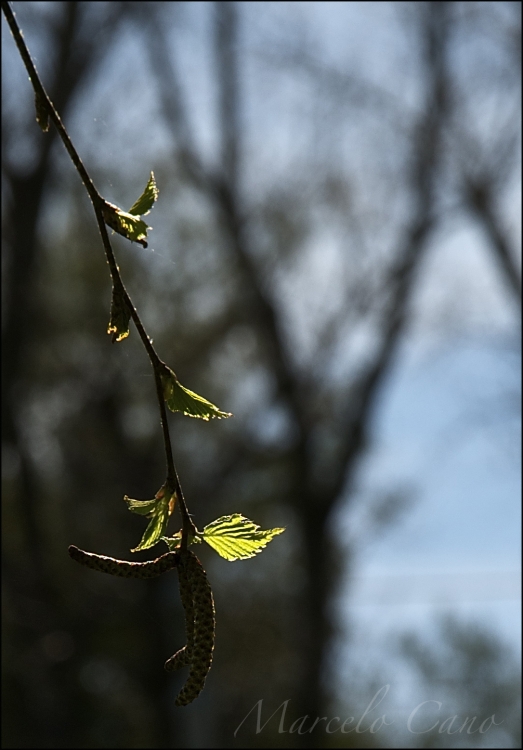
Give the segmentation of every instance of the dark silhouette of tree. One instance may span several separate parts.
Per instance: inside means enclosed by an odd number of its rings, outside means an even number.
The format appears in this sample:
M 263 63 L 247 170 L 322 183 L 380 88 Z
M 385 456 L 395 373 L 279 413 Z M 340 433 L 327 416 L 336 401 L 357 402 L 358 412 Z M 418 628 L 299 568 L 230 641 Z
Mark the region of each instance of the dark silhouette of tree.
M 438 630 L 439 642 L 429 643 L 414 634 L 407 634 L 401 638 L 401 649 L 408 662 L 419 676 L 420 696 L 430 696 L 429 701 L 438 696 L 439 701 L 445 700 L 444 704 L 434 717 L 420 716 L 424 723 L 423 728 L 439 723 L 435 730 L 422 737 L 423 747 L 449 747 L 449 741 L 459 742 L 460 746 L 477 747 L 483 733 L 491 743 L 505 744 L 509 742 L 514 747 L 519 747 L 521 742 L 520 703 L 520 678 L 515 662 L 515 656 L 508 647 L 492 636 L 488 629 L 476 624 L 461 622 L 450 616 L 440 619 Z M 439 732 L 440 726 L 446 718 L 450 732 Z M 451 725 L 448 719 L 454 716 L 458 717 Z M 495 724 L 488 721 L 493 715 Z M 464 731 L 457 731 L 464 726 Z

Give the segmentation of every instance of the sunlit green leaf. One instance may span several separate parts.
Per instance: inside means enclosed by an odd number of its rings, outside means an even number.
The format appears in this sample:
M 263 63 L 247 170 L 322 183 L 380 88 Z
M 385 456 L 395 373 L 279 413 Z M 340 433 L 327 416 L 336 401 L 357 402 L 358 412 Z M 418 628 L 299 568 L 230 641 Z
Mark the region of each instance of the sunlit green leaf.
M 150 520 L 148 525 L 143 535 L 139 545 L 130 551 L 135 552 L 147 549 L 155 545 L 165 533 L 169 518 L 174 509 L 176 501 L 176 494 L 171 492 L 163 485 L 156 495 L 152 500 L 141 501 L 132 499 L 127 496 L 123 497 L 130 511 L 138 514 L 147 516 Z
M 206 421 L 213 418 L 228 418 L 233 414 L 220 411 L 219 408 L 201 396 L 193 392 L 181 385 L 173 371 L 169 368 L 165 367 L 161 374 L 162 381 L 164 392 L 164 397 L 169 409 L 174 412 L 181 412 L 185 415 L 202 419 Z
M 128 510 L 137 514 L 146 516 L 153 512 L 158 504 L 159 500 L 156 498 L 149 500 L 142 501 L 129 498 L 128 496 L 124 496 L 124 500 L 128 505 Z
M 147 230 L 151 228 L 139 217 L 148 213 L 157 199 L 159 192 L 155 180 L 153 172 L 152 171 L 145 189 L 140 197 L 127 212 L 109 202 L 105 202 L 103 206 L 103 212 L 104 220 L 109 227 L 119 234 L 132 241 L 140 243 L 143 247 L 147 247 L 146 236 L 147 238 Z
M 174 551 L 180 546 L 181 540 L 181 532 L 179 532 L 171 537 L 162 536 L 160 540 L 166 543 L 170 551 Z
M 220 517 L 205 527 L 200 535 L 216 552 L 229 561 L 251 558 L 257 554 L 277 535 L 283 532 L 285 528 L 275 528 L 267 530 L 261 530 L 259 526 L 240 514 L 235 514 L 227 516 Z
M 116 287 L 113 285 L 112 297 L 111 304 L 110 319 L 107 331 L 108 334 L 113 334 L 112 339 L 113 342 L 118 342 L 126 338 L 129 334 L 129 330 L 130 312 L 125 300 L 124 290 L 120 286 Z
M 159 194 L 159 191 L 156 184 L 153 172 L 151 171 L 149 180 L 143 193 L 128 211 L 129 214 L 136 215 L 146 215 L 151 209 Z
M 170 537 L 161 536 L 161 541 L 165 542 L 169 548 L 169 551 L 174 551 L 180 546 L 182 534 L 180 530 L 179 532 Z M 189 544 L 200 543 L 202 541 L 199 537 L 195 536 L 189 536 L 188 540 Z
M 147 243 L 145 239 L 147 236 L 147 230 L 150 229 L 144 221 L 131 214 L 124 211 L 110 203 L 105 202 L 103 209 L 103 216 L 106 223 L 114 231 L 132 241 L 140 243 L 143 247 L 147 248 Z

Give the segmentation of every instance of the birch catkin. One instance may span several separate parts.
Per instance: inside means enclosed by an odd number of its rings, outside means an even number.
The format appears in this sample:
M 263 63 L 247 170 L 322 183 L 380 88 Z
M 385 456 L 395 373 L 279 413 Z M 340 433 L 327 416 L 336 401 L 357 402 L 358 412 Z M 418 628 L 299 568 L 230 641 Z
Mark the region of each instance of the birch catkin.
M 214 604 L 212 592 L 204 570 L 198 559 L 191 551 L 187 550 L 182 557 L 179 570 L 180 578 L 180 590 L 186 613 L 188 642 L 186 647 L 178 652 L 166 662 L 165 668 L 172 670 L 190 663 L 189 675 L 186 683 L 176 698 L 175 705 L 180 706 L 188 705 L 199 695 L 204 686 L 205 680 L 212 662 L 212 654 L 214 646 L 215 626 Z M 186 601 L 192 603 L 192 620 L 190 616 L 191 611 L 186 605 Z M 191 595 L 189 600 L 187 590 L 183 591 L 186 583 Z M 191 648 L 191 631 L 193 635 Z
M 131 578 L 150 578 L 158 576 L 165 572 L 178 566 L 179 562 L 179 554 L 176 552 L 170 552 L 163 555 L 154 560 L 145 562 L 131 562 L 119 560 L 114 558 L 95 554 L 84 551 L 73 545 L 70 545 L 68 550 L 71 557 L 80 564 L 95 570 L 120 577 Z
M 187 642 L 187 645 L 182 648 L 166 661 L 164 667 L 168 671 L 174 671 L 184 666 L 190 666 L 192 659 L 192 655 L 194 636 L 194 610 L 192 586 L 189 580 L 188 567 L 189 555 L 183 555 L 180 559 L 178 570 L 180 596 L 184 607 Z

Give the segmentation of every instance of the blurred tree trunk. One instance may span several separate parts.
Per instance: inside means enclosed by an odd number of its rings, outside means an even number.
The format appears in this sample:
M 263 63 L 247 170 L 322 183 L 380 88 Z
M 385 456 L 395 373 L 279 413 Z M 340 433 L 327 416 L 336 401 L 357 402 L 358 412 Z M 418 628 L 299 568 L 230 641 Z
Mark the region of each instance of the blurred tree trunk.
M 294 482 L 288 498 L 301 521 L 306 580 L 297 620 L 304 673 L 297 676 L 297 693 L 300 716 L 321 717 L 328 711 L 328 691 L 325 682 L 325 669 L 332 633 L 330 605 L 336 586 L 336 557 L 328 527 L 329 517 L 345 486 L 350 488 L 359 457 L 367 446 L 368 427 L 375 397 L 391 365 L 398 343 L 408 321 L 409 301 L 435 219 L 435 181 L 438 173 L 441 129 L 446 111 L 447 86 L 444 61 L 448 28 L 445 3 L 429 3 L 422 33 L 427 98 L 424 111 L 413 138 L 410 171 L 410 188 L 413 206 L 411 218 L 396 254 L 384 291 L 388 298 L 382 317 L 381 343 L 373 360 L 351 389 L 353 395 L 345 405 L 345 418 L 342 426 L 342 457 L 327 481 L 318 482 L 315 471 L 314 440 L 314 424 L 308 413 L 303 387 L 291 364 L 276 307 L 264 289 L 262 275 L 253 260 L 253 255 L 242 229 L 241 187 L 238 183 L 240 138 L 238 119 L 239 107 L 236 9 L 234 3 L 218 2 L 216 6 L 217 41 L 223 161 L 219 200 L 226 227 L 246 284 L 251 292 L 253 321 L 260 328 L 267 343 L 267 355 L 279 388 L 279 394 L 292 414 L 299 435 L 290 457 L 294 470 Z M 303 737 L 304 741 L 315 747 L 321 724 L 317 731 Z
M 50 170 L 50 155 L 58 134 L 52 126 L 47 134 L 40 134 L 37 143 L 37 152 L 30 170 L 19 173 L 16 167 L 4 163 L 4 169 L 8 182 L 9 205 L 6 212 L 5 222 L 6 248 L 5 297 L 2 336 L 3 361 L 2 374 L 2 443 L 18 454 L 21 467 L 21 514 L 25 523 L 28 559 L 32 559 L 32 572 L 39 578 L 45 571 L 38 526 L 37 491 L 31 463 L 19 433 L 20 405 L 24 399 L 22 383 L 28 375 L 24 360 L 38 331 L 38 317 L 39 303 L 36 293 L 36 281 L 39 251 L 37 235 L 37 227 Z M 51 30 L 50 48 L 58 52 L 49 92 L 59 112 L 65 114 L 76 91 L 91 61 L 91 56 L 80 56 L 73 48 L 76 31 L 81 20 L 78 2 L 72 2 L 65 5 L 61 20 Z
M 23 568 L 3 552 L 4 580 L 8 604 L 18 610 L 11 614 L 20 631 L 30 630 L 32 639 L 54 619 L 48 608 L 52 601 L 56 605 L 56 594 L 48 576 L 46 556 L 41 533 L 39 510 L 41 499 L 38 480 L 21 428 L 21 412 L 26 396 L 24 387 L 31 375 L 27 370 L 26 360 L 35 336 L 40 335 L 39 304 L 36 291 L 40 247 L 37 238 L 37 228 L 51 167 L 50 154 L 58 137 L 52 126 L 47 134 L 39 134 L 33 163 L 29 171 L 20 171 L 13 165 L 4 162 L 3 169 L 7 179 L 9 201 L 5 218 L 6 256 L 5 295 L 2 337 L 2 447 L 19 468 L 16 479 L 17 514 L 24 534 Z M 80 59 L 74 49 L 74 41 L 81 15 L 78 2 L 64 4 L 59 22 L 50 26 L 50 49 L 56 51 L 56 62 L 49 88 L 50 95 L 61 113 L 65 114 L 90 62 L 90 57 Z M 45 737 L 60 746 L 62 732 L 72 740 L 71 729 L 64 717 L 70 718 L 65 695 L 65 705 L 59 715 L 52 710 L 32 727 L 27 725 L 24 708 L 31 698 L 24 694 L 23 680 L 18 683 L 12 658 L 5 664 L 3 694 L 10 699 L 4 707 L 3 739 L 8 744 L 16 737 L 25 736 L 27 745 L 38 746 L 39 738 Z M 41 610 L 38 623 L 26 612 L 21 611 L 13 592 L 22 593 L 26 603 Z M 57 688 L 40 680 L 35 678 L 41 688 L 53 694 Z M 23 644 L 23 634 L 19 631 L 17 641 Z
M 446 3 L 428 3 L 422 11 L 421 37 L 426 96 L 425 105 L 413 132 L 408 174 L 408 187 L 411 197 L 411 213 L 382 288 L 382 298 L 374 302 L 381 311 L 380 342 L 373 359 L 347 389 L 341 419 L 334 413 L 329 416 L 339 424 L 341 455 L 319 479 L 314 446 L 318 424 L 309 407 L 310 392 L 321 384 L 309 384 L 307 374 L 300 374 L 293 363 L 284 334 L 281 314 L 249 242 L 248 224 L 242 199 L 242 166 L 240 64 L 238 54 L 239 34 L 237 5 L 232 2 L 215 2 L 214 32 L 221 142 L 221 162 L 217 172 L 206 168 L 191 139 L 187 111 L 181 96 L 181 89 L 159 26 L 154 27 L 154 48 L 150 45 L 151 57 L 162 88 L 162 105 L 167 120 L 173 129 L 181 157 L 192 180 L 215 203 L 241 279 L 242 294 L 246 305 L 243 316 L 258 332 L 264 344 L 266 365 L 277 383 L 276 399 L 283 403 L 291 415 L 296 437 L 285 457 L 290 467 L 289 488 L 286 499 L 301 524 L 301 555 L 305 572 L 305 583 L 293 614 L 296 648 L 300 654 L 301 668 L 295 676 L 294 716 L 309 716 L 310 720 L 325 715 L 330 699 L 325 670 L 332 635 L 331 604 L 337 584 L 337 554 L 328 527 L 331 514 L 343 493 L 350 490 L 360 457 L 367 446 L 369 423 L 376 395 L 393 362 L 398 343 L 409 319 L 409 302 L 418 277 L 418 271 L 436 221 L 435 190 L 440 158 L 440 136 L 447 109 L 447 85 L 445 63 L 448 28 Z M 299 737 L 303 746 L 317 746 L 317 731 Z
M 25 423 L 29 400 L 37 384 L 38 374 L 31 371 L 36 344 L 52 341 L 54 321 L 46 312 L 39 279 L 43 266 L 39 227 L 43 206 L 50 191 L 53 168 L 51 157 L 58 138 L 53 126 L 43 135 L 34 121 L 34 152 L 29 169 L 18 166 L 4 148 L 3 173 L 6 180 L 4 306 L 2 337 L 2 447 L 14 470 L 4 497 L 11 533 L 18 542 L 17 554 L 12 554 L 12 544 L 3 547 L 4 635 L 10 645 L 3 658 L 3 745 L 16 747 L 79 747 L 94 727 L 80 680 L 81 661 L 96 626 L 81 607 L 71 608 L 64 583 L 68 578 L 68 568 L 57 580 L 54 548 L 50 550 L 49 521 L 44 522 L 46 483 L 39 474 L 26 439 L 32 427 Z M 42 36 L 48 57 L 53 60 L 51 80 L 43 83 L 65 123 L 72 103 L 112 43 L 120 27 L 123 6 L 118 2 L 105 7 L 105 15 L 93 14 L 92 4 L 72 2 L 55 5 Z M 157 673 L 157 665 L 165 656 L 163 634 L 158 632 L 159 602 L 154 584 L 148 589 L 151 600 L 142 610 L 142 621 L 134 626 L 155 634 L 150 645 L 156 657 L 148 659 L 143 681 L 149 684 L 151 701 L 156 693 L 156 716 L 148 727 L 131 720 L 138 743 L 145 727 L 145 746 L 153 735 L 156 747 L 171 746 L 168 713 L 160 707 L 165 695 L 165 683 Z M 121 383 L 114 377 L 109 393 L 97 392 L 89 414 L 97 412 L 123 453 L 131 475 L 138 470 L 140 457 L 128 454 L 120 423 Z M 85 470 L 82 462 L 68 464 L 68 472 L 75 502 L 81 498 L 81 488 L 89 485 L 80 478 Z M 60 649 L 75 649 L 80 660 L 62 662 Z M 60 555 L 67 567 L 67 551 L 65 543 Z M 149 456 L 145 462 L 149 473 L 155 465 Z M 70 632 L 78 639 L 72 646 Z M 75 440 L 67 446 L 75 451 Z M 15 136 L 8 132 L 6 140 Z M 135 711 L 137 722 L 141 712 Z
M 498 174 L 484 174 L 482 178 L 474 180 L 470 177 L 466 180 L 465 195 L 469 206 L 479 224 L 483 229 L 502 277 L 517 301 L 521 307 L 521 275 L 516 266 L 516 254 L 506 233 L 503 228 L 501 220 L 496 210 L 494 196 L 499 180 Z

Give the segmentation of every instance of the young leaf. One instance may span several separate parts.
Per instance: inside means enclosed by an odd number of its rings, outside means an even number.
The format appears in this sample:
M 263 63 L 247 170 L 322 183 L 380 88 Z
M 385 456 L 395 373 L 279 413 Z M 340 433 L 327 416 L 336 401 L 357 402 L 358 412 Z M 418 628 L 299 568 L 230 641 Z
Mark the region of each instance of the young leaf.
M 128 510 L 137 514 L 146 516 L 153 512 L 158 504 L 158 499 L 156 498 L 149 500 L 142 501 L 129 498 L 128 496 L 124 496 L 124 500 L 128 505 Z
M 169 518 L 174 509 L 176 501 L 176 493 L 170 493 L 167 489 L 164 484 L 152 500 L 141 501 L 132 499 L 124 495 L 124 500 L 128 505 L 130 511 L 138 514 L 147 516 L 150 520 L 148 525 L 143 535 L 139 545 L 131 550 L 133 552 L 144 550 L 154 546 L 161 538 L 165 533 Z
M 130 240 L 139 243 L 146 249 L 148 243 L 144 240 L 147 236 L 147 230 L 150 229 L 144 221 L 131 214 L 124 211 L 112 204 L 105 202 L 102 210 L 104 219 L 107 225 L 116 232 Z
M 154 173 L 151 171 L 149 180 L 143 193 L 128 211 L 129 214 L 136 215 L 145 215 L 149 213 L 154 203 L 158 199 L 159 191 L 155 183 Z
M 259 526 L 240 514 L 234 514 L 227 516 L 220 517 L 205 527 L 201 533 L 201 537 L 221 556 L 230 561 L 251 558 L 257 554 L 277 535 L 283 532 L 285 528 L 276 528 L 262 531 Z
M 120 287 L 116 288 L 113 284 L 112 298 L 111 303 L 110 319 L 107 331 L 108 334 L 113 334 L 112 339 L 113 342 L 118 342 L 126 338 L 129 334 L 129 327 L 130 313 L 125 300 L 123 289 Z
M 164 541 L 167 545 L 170 551 L 176 551 L 180 546 L 182 534 L 180 530 L 179 532 L 170 537 L 161 536 L 161 541 Z M 201 543 L 201 538 L 194 536 L 188 536 L 188 544 Z
M 221 419 L 231 417 L 232 413 L 227 413 L 219 410 L 219 408 L 201 396 L 193 392 L 181 385 L 173 371 L 166 367 L 161 371 L 161 376 L 165 400 L 169 409 L 174 412 L 182 412 L 184 415 L 196 418 L 200 418 L 206 421 L 213 418 Z
M 168 547 L 170 552 L 177 550 L 179 548 L 181 541 L 181 532 L 177 532 L 176 534 L 171 537 L 162 536 L 160 541 L 164 541 Z

